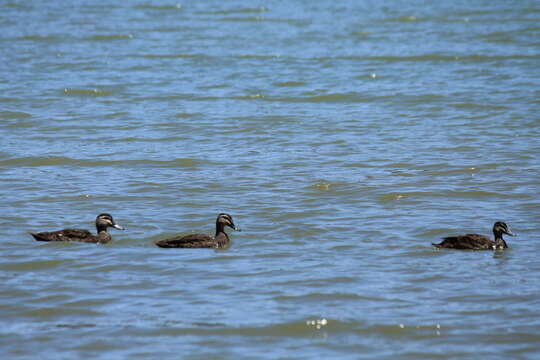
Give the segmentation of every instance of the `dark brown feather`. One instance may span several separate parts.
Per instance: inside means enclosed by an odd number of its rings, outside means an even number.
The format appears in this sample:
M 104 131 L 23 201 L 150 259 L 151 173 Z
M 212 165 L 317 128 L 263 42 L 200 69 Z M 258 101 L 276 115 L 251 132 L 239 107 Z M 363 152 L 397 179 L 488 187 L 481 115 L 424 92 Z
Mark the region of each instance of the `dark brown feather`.
M 73 242 L 71 241 L 90 243 L 108 243 L 113 239 L 107 232 L 107 227 L 113 227 L 124 231 L 124 228 L 115 222 L 110 214 L 106 213 L 102 213 L 97 216 L 95 222 L 97 231 L 97 235 L 94 235 L 87 230 L 79 229 L 65 229 L 57 231 L 34 233 L 30 232 L 36 241 L 56 242 L 54 241 Z
M 183 236 L 179 236 L 167 239 L 156 241 L 155 243 L 158 247 L 167 248 L 220 248 L 224 247 L 229 243 L 229 239 L 226 233 L 222 232 L 215 237 L 210 236 L 205 234 L 194 234 Z
M 228 214 L 222 213 L 218 215 L 216 222 L 216 227 L 215 238 L 205 234 L 194 234 L 182 236 L 179 236 L 167 239 L 156 241 L 155 243 L 158 247 L 167 248 L 221 248 L 226 247 L 229 243 L 229 236 L 224 232 L 225 225 L 235 230 L 239 230 L 234 224 L 232 217 Z
M 469 250 L 492 250 L 495 242 L 483 235 L 475 234 L 467 234 L 465 235 L 461 235 L 455 236 L 445 237 L 441 243 L 433 245 L 439 248 L 447 248 Z
M 110 241 L 110 235 L 105 232 L 101 232 L 98 236 L 94 235 L 87 230 L 79 229 L 64 229 L 58 231 L 34 233 L 29 233 L 38 241 L 45 241 L 49 242 L 54 241 L 71 241 L 84 242 L 91 243 L 106 242 Z
M 516 236 L 509 228 L 506 223 L 500 221 L 494 222 L 493 229 L 494 241 L 483 235 L 475 234 L 470 234 L 445 237 L 441 243 L 437 244 L 431 244 L 438 248 L 458 249 L 467 250 L 499 250 L 509 248 L 503 238 L 503 234 L 506 234 L 510 236 Z

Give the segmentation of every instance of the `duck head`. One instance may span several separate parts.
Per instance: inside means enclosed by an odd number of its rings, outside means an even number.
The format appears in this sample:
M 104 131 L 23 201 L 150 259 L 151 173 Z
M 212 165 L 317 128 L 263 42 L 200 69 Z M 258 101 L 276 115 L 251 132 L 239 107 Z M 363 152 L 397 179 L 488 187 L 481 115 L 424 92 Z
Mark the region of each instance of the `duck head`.
M 218 215 L 216 222 L 216 227 L 221 228 L 225 228 L 223 227 L 227 226 L 231 228 L 236 231 L 240 231 L 241 230 L 237 227 L 236 227 L 234 223 L 231 215 L 224 213 L 222 213 Z
M 499 221 L 495 223 L 493 227 L 493 231 L 495 238 L 502 238 L 502 234 L 506 234 L 510 236 L 516 236 L 509 228 L 505 222 Z
M 103 213 L 99 215 L 98 215 L 96 219 L 96 224 L 97 232 L 106 231 L 108 227 L 113 227 L 120 230 L 124 230 L 124 227 L 123 227 L 116 223 L 111 215 L 107 213 Z

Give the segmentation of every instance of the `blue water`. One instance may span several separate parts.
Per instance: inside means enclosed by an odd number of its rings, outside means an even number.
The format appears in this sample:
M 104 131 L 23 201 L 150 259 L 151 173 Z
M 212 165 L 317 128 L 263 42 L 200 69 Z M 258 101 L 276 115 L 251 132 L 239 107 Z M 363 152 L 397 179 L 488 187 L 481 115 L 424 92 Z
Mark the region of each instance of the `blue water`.
M 0 204 L 0 356 L 12 359 L 235 358 L 498 359 L 540 357 L 539 287 L 540 136 L 540 8 L 537 1 L 491 1 L 428 3 L 417 1 L 226 2 L 204 1 L 189 3 L 136 1 L 108 4 L 89 2 L 5 2 L 0 4 Z M 233 244 L 226 250 L 158 249 L 152 242 L 178 234 L 212 233 L 217 213 L 229 212 L 243 231 L 229 233 Z M 35 242 L 27 231 L 48 231 L 71 227 L 94 230 L 93 220 L 100 212 L 110 212 L 127 231 L 110 230 L 114 241 L 108 245 Z M 489 235 L 494 221 L 504 220 L 519 236 L 506 239 L 511 248 L 503 252 L 441 251 L 430 246 L 444 236 L 472 232 Z

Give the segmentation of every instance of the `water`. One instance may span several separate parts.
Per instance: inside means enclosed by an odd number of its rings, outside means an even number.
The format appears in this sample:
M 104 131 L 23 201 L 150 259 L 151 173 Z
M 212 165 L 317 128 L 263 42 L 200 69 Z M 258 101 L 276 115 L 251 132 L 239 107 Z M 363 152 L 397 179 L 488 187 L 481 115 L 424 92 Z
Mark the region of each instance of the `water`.
M 0 223 L 2 227 L 0 269 L 0 351 L 4 359 L 273 358 L 405 359 L 462 358 L 502 359 L 540 357 L 540 266 L 539 253 L 540 127 L 540 8 L 537 1 L 422 2 L 418 1 L 223 2 L 201 1 L 190 3 L 135 1 L 107 4 L 88 0 L 83 2 L 3 2 L 0 6 Z M 212 232 L 216 214 L 228 211 L 244 231 L 232 233 L 233 245 L 227 250 L 173 250 L 154 247 L 155 240 L 190 231 Z M 490 235 L 493 222 L 504 219 L 519 237 L 508 239 L 511 249 L 502 253 L 437 251 L 429 245 L 446 235 L 473 231 Z M 92 229 L 96 214 L 109 211 L 128 231 L 112 231 L 112 245 L 37 243 L 26 232 L 76 227 Z

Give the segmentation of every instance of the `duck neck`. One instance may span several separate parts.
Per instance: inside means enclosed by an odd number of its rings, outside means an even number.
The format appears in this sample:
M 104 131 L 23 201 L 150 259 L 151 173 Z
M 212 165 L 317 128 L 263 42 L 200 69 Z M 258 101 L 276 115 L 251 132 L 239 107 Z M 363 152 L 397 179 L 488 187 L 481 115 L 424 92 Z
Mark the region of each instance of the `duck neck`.
M 98 242 L 102 244 L 110 242 L 112 238 L 106 231 L 107 230 L 103 230 L 100 232 L 98 232 L 98 237 L 97 235 L 98 241 Z
M 98 223 L 96 223 L 97 234 L 99 235 L 102 231 L 103 232 L 107 233 L 107 225 L 102 225 Z
M 216 223 L 216 230 L 215 237 L 217 237 L 220 233 L 224 233 L 225 234 L 224 228 L 224 224 L 217 222 Z
M 229 238 L 226 232 L 222 228 L 221 232 L 216 232 L 215 240 L 218 244 L 218 247 L 226 247 L 229 242 Z
M 494 247 L 496 249 L 504 249 L 508 247 L 502 236 L 502 234 L 494 231 L 495 242 Z

